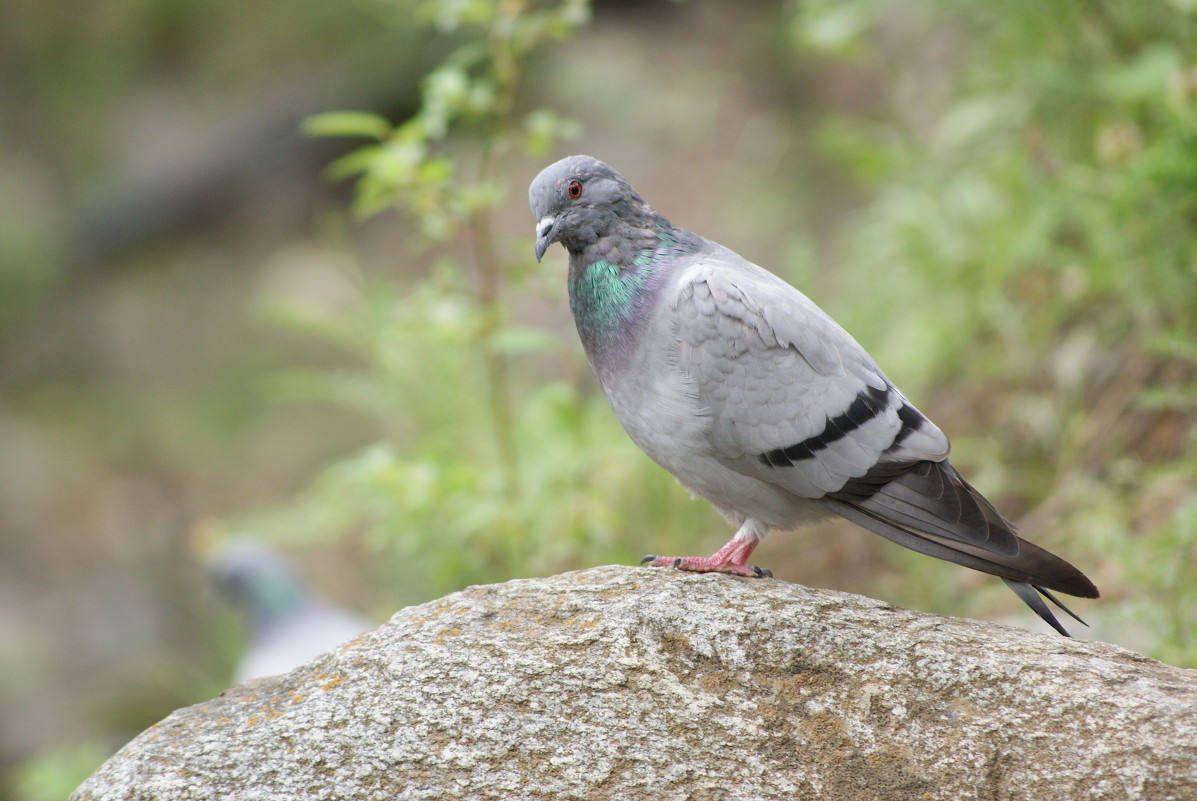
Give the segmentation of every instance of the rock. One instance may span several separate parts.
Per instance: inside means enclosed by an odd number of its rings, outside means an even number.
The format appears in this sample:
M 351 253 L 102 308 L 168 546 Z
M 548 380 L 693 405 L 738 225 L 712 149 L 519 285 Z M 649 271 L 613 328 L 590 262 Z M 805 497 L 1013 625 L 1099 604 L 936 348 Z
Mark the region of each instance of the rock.
M 177 711 L 127 744 L 76 791 L 72 799 L 463 799 L 1062 799 L 1197 799 L 1197 672 L 1168 666 L 1115 646 L 912 612 L 857 596 L 762 580 L 644 568 L 606 567 L 469 589 L 399 612 L 388 623 L 283 676 L 243 683 L 211 701 Z

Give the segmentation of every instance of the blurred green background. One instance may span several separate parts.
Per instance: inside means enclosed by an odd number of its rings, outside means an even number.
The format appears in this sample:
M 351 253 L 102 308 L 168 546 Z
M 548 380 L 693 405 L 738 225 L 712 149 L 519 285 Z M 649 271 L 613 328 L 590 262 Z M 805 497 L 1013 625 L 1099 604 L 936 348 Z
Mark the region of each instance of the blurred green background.
M 1103 599 L 1073 605 L 1093 626 L 1076 634 L 1117 643 L 1179 665 L 1197 666 L 1197 2 L 836 0 L 801 2 L 402 2 L 51 1 L 7 4 L 0 16 L 0 668 L 0 798 L 59 799 L 126 740 L 176 707 L 205 700 L 226 688 L 246 632 L 239 616 L 212 591 L 204 560 L 226 538 L 257 537 L 285 551 L 320 594 L 380 622 L 395 610 L 469 585 L 637 559 L 644 552 L 709 554 L 731 534 L 727 524 L 644 458 L 624 437 L 590 376 L 568 316 L 561 249 L 535 265 L 525 186 L 552 159 L 582 151 L 611 162 L 665 215 L 782 274 L 835 316 L 954 441 L 954 463 L 1034 540 L 1073 560 L 1101 586 Z M 757 559 L 783 580 L 859 592 L 927 611 L 982 617 L 1044 630 L 998 581 L 898 549 L 846 524 L 832 523 L 766 540 Z

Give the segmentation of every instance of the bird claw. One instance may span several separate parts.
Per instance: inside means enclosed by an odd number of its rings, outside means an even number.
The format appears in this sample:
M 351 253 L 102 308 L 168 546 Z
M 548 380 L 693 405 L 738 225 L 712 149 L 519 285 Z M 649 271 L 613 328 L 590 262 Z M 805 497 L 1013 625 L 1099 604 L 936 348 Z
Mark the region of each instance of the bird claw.
M 668 567 L 689 572 L 716 573 L 723 573 L 750 578 L 773 578 L 773 573 L 769 569 L 759 567 L 720 561 L 709 558 L 691 557 L 660 557 L 650 553 L 639 560 L 642 565 L 647 564 L 652 567 Z

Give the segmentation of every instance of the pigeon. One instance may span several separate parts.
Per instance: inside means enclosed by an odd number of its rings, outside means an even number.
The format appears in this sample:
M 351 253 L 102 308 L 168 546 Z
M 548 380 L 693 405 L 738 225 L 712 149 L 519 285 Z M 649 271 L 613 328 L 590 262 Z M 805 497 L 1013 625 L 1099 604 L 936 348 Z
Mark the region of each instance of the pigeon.
M 644 557 L 649 566 L 770 578 L 771 572 L 745 563 L 765 535 L 837 515 L 909 549 L 1000 577 L 1046 624 L 1069 637 L 1045 599 L 1084 625 L 1051 591 L 1086 598 L 1099 597 L 1096 586 L 1076 567 L 1017 535 L 1014 528 L 949 462 L 949 439 L 895 387 L 860 344 L 806 296 L 780 278 L 717 243 L 672 224 L 645 201 L 621 174 L 592 156 L 569 156 L 545 168 L 530 184 L 529 201 L 536 222 L 534 252 L 538 261 L 555 241 L 568 251 L 568 296 L 576 327 L 591 367 L 618 420 L 635 444 L 693 493 L 708 500 L 739 530 L 711 557 Z
M 239 542 L 225 549 L 214 562 L 213 573 L 217 586 L 245 609 L 249 620 L 250 641 L 236 668 L 235 682 L 284 673 L 374 627 L 371 623 L 316 596 L 303 586 L 289 565 L 273 550 L 257 543 Z

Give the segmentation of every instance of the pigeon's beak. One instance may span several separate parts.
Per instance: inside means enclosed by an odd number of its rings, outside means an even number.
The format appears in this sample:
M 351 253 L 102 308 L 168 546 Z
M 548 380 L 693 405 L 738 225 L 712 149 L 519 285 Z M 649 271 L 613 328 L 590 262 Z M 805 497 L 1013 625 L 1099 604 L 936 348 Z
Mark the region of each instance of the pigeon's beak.
M 546 215 L 538 221 L 536 229 L 536 239 L 534 251 L 537 261 L 540 262 L 546 249 L 556 240 L 556 233 L 557 221 L 555 217 L 551 215 Z

